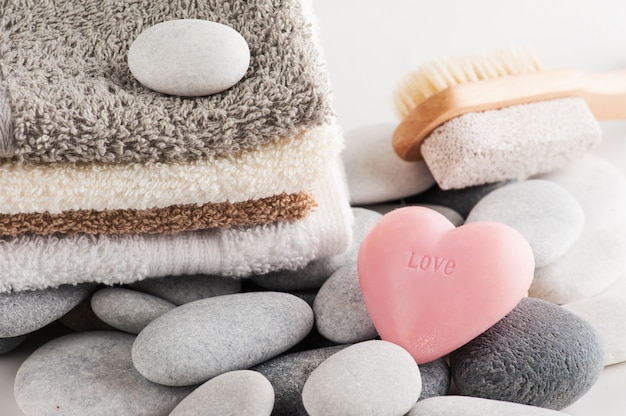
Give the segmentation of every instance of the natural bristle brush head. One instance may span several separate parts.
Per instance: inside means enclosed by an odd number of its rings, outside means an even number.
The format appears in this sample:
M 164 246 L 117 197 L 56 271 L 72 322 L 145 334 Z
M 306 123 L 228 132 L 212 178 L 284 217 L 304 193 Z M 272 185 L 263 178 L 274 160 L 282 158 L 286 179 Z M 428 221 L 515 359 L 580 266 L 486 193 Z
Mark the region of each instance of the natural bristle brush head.
M 417 69 L 402 82 L 395 95 L 396 108 L 402 120 L 393 135 L 393 146 L 400 157 L 408 161 L 424 159 L 440 188 L 445 189 L 457 189 L 510 179 L 522 179 L 532 175 L 557 169 L 585 153 L 601 140 L 601 131 L 599 125 L 581 93 L 580 74 L 572 71 L 544 71 L 531 50 L 519 48 L 490 54 L 484 52 L 461 58 L 434 61 Z
M 407 116 L 412 110 L 431 96 L 452 86 L 482 80 L 529 73 L 541 70 L 542 66 L 533 52 L 528 48 L 518 47 L 496 51 L 492 53 L 481 51 L 466 56 L 441 59 L 436 59 L 421 66 L 406 76 L 395 91 L 394 98 L 397 113 L 401 119 Z

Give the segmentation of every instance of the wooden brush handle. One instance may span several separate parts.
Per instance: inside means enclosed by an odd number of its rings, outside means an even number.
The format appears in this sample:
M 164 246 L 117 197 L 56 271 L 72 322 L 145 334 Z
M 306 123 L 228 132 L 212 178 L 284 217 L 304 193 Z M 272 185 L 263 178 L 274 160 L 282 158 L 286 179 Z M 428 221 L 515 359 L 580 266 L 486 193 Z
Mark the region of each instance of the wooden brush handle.
M 451 119 L 470 112 L 478 112 L 545 100 L 576 96 L 584 98 L 587 102 L 595 117 L 599 119 L 626 119 L 626 71 L 596 74 L 590 74 L 573 70 L 555 70 L 483 80 L 449 87 L 428 98 L 409 113 L 395 131 L 392 140 L 395 151 L 403 159 L 409 161 L 423 160 L 420 149 L 422 142 L 434 129 Z

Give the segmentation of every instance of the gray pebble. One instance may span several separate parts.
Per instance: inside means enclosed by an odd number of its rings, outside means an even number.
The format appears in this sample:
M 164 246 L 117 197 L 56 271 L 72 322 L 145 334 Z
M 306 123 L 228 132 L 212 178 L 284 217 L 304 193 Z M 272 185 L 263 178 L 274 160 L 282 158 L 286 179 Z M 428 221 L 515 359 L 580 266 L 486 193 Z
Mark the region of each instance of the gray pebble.
M 41 290 L 0 293 L 0 338 L 14 337 L 30 333 L 54 321 L 65 314 L 89 295 L 95 285 L 88 284 L 80 285 L 64 285 L 57 288 L 52 288 Z
M 398 199 L 419 193 L 431 187 L 436 182 L 424 161 L 403 161 L 394 151 L 391 140 L 394 131 L 397 125 L 393 123 L 370 125 L 349 131 L 345 135 L 345 147 L 341 154 L 350 196 L 350 202 L 354 205 L 377 203 Z
M 103 415 L 130 416 L 167 416 L 170 412 L 193 389 L 186 387 L 166 387 L 151 382 L 142 377 L 134 368 L 131 359 L 131 352 L 134 336 L 118 332 L 104 331 L 97 331 L 73 334 L 58 338 L 42 346 L 26 359 L 17 372 L 15 383 L 15 397 L 18 405 L 22 411 L 30 416 L 44 416 L 61 414 L 65 416 Z
M 273 388 L 269 381 L 260 373 L 248 370 L 238 370 L 219 375 L 201 385 L 188 396 L 171 412 L 169 416 L 201 416 L 210 415 L 263 416 L 269 416 L 272 412 L 274 401 L 274 393 Z
M 312 289 L 318 289 L 335 271 L 344 266 L 351 264 L 356 264 L 360 243 L 375 223 L 379 221 L 383 215 L 368 209 L 352 207 L 352 211 L 354 216 L 353 233 L 353 241 L 349 250 L 345 253 L 329 258 L 325 258 L 313 261 L 303 268 L 293 271 L 285 271 L 275 272 L 264 275 L 253 276 L 251 280 L 260 287 L 273 290 L 286 291 Z
M 415 361 L 407 351 L 396 345 L 387 341 L 373 340 L 352 345 L 334 354 L 319 365 L 311 374 L 304 385 L 302 395 L 304 406 L 310 416 L 351 415 L 403 415 L 409 411 L 418 400 L 421 390 L 421 381 L 419 369 Z
M 428 190 L 415 196 L 405 199 L 406 203 L 410 205 L 419 204 L 430 204 L 448 207 L 459 213 L 465 219 L 472 209 L 484 196 L 497 189 L 507 184 L 512 183 L 512 181 L 503 181 L 489 184 L 467 187 L 462 189 L 448 190 L 442 190 L 439 186 L 434 186 Z
M 101 289 L 95 292 L 91 299 L 91 307 L 95 314 L 104 322 L 119 330 L 133 334 L 137 334 L 142 330 L 151 322 L 166 312 L 173 309 L 177 306 L 163 299 L 144 293 L 125 288 L 115 287 Z
M 562 187 L 552 182 L 540 180 L 528 180 L 514 183 L 501 187 L 482 198 L 474 207 L 466 219 L 467 223 L 479 221 L 491 221 L 503 223 L 517 230 L 527 239 L 533 250 L 536 267 L 543 267 L 553 262 L 563 255 L 576 241 L 582 232 L 585 220 L 583 210 L 580 205 L 572 195 Z
M 27 337 L 28 336 L 24 335 L 20 336 L 7 338 L 0 338 L 0 355 L 5 354 L 13 350 L 23 343 Z
M 308 416 L 306 411 L 302 402 L 302 390 L 307 379 L 313 370 L 319 366 L 322 362 L 332 355 L 346 347 L 345 345 L 341 345 L 298 352 L 279 356 L 252 368 L 252 370 L 256 371 L 264 375 L 271 383 L 274 389 L 275 395 L 275 401 L 272 416 Z
M 301 341 L 313 328 L 313 312 L 306 302 L 290 294 L 273 292 L 251 292 L 209 298 L 182 305 L 151 322 L 138 336 L 132 351 L 133 362 L 140 373 L 150 380 L 167 385 L 187 385 L 198 384 L 225 372 L 248 368 L 278 355 Z
M 147 279 L 133 283 L 129 286 L 136 290 L 142 291 L 169 301 L 176 305 L 180 305 L 194 301 L 211 297 L 237 293 L 241 292 L 241 280 L 227 276 L 207 275 L 183 275 L 181 276 L 171 276 Z
M 560 410 L 570 405 L 590 389 L 599 376 L 603 368 L 603 349 L 599 335 L 591 325 L 572 313 L 557 305 L 537 299 L 524 298 L 517 307 L 487 331 L 449 355 L 453 380 L 460 394 L 518 403 Z
M 350 265 L 337 270 L 323 285 L 316 296 L 313 308 L 316 326 L 320 334 L 330 340 L 337 343 L 353 343 L 376 338 L 378 333 L 370 317 L 361 292 L 356 265 Z
M 420 371 L 422 386 L 422 388 L 419 400 L 422 400 L 427 398 L 446 395 L 449 392 L 451 383 L 451 374 L 450 369 L 445 359 L 441 358 L 418 366 Z
M 626 239 L 622 234 L 610 229 L 594 228 L 585 227 L 582 234 L 571 248 L 558 260 L 544 267 L 537 268 L 529 292 L 530 296 L 559 304 L 569 303 L 594 296 L 600 293 L 616 282 L 626 272 Z
M 566 414 L 562 412 L 543 408 L 515 403 L 472 397 L 452 396 L 435 397 L 419 401 L 406 416 L 512 416 L 565 416 Z
M 128 67 L 135 78 L 146 87 L 165 94 L 185 96 L 203 96 L 217 93 L 229 88 L 238 82 L 245 74 L 250 62 L 250 53 L 246 40 L 234 29 L 220 23 L 197 19 L 181 19 L 162 22 L 147 29 L 138 36 L 130 46 L 128 54 Z

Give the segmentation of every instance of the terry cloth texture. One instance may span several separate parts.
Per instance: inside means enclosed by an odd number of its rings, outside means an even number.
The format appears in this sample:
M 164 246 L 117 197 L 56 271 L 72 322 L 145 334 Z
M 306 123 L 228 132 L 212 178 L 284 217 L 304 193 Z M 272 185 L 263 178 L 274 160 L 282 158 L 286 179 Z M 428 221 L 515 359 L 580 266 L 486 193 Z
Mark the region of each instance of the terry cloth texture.
M 284 193 L 294 193 L 311 190 L 311 184 L 318 180 L 324 172 L 330 169 L 342 146 L 341 132 L 337 126 L 322 126 L 301 133 L 295 138 L 273 142 L 246 152 L 183 163 L 160 163 L 117 165 L 84 164 L 78 165 L 51 164 L 47 165 L 25 165 L 17 162 L 0 164 L 0 213 L 7 214 L 46 212 L 54 214 L 72 210 L 103 210 L 164 208 L 173 205 L 237 202 L 268 197 Z
M 0 214 L 0 236 L 15 236 L 28 233 L 45 235 L 52 234 L 76 234 L 80 233 L 97 234 L 173 233 L 184 231 L 247 225 L 268 224 L 276 221 L 299 220 L 308 215 L 316 205 L 312 196 L 305 193 L 296 193 L 234 203 L 224 203 L 197 205 L 193 204 L 172 206 L 145 210 L 109 210 L 101 211 L 89 210 L 67 211 L 58 214 L 40 213 L 18 214 Z
M 247 150 L 286 137 L 292 137 L 304 129 L 329 123 L 332 118 L 329 83 L 309 21 L 304 14 L 299 0 L 209 0 L 203 1 L 169 0 L 9 0 L 0 2 L 0 90 L 7 93 L 13 125 L 9 135 L 0 135 L 3 156 L 30 163 L 79 162 L 119 163 L 188 161 Z M 127 52 L 132 42 L 142 31 L 159 22 L 182 18 L 206 19 L 228 25 L 240 32 L 249 44 L 251 55 L 250 67 L 242 80 L 229 90 L 209 97 L 187 98 L 167 96 L 148 90 L 133 78 L 127 66 Z M 1 133 L 8 126 L 0 126 Z
M 303 220 L 290 222 L 277 222 L 265 225 L 178 233 L 174 234 L 102 235 L 49 236 L 31 235 L 0 239 L 0 292 L 36 289 L 85 282 L 100 282 L 108 284 L 128 283 L 150 277 L 191 274 L 212 274 L 242 277 L 286 269 L 293 270 L 303 267 L 312 260 L 336 255 L 346 251 L 351 243 L 352 214 L 348 201 L 347 189 L 340 165 L 336 163 L 314 187 L 314 196 L 320 207 Z

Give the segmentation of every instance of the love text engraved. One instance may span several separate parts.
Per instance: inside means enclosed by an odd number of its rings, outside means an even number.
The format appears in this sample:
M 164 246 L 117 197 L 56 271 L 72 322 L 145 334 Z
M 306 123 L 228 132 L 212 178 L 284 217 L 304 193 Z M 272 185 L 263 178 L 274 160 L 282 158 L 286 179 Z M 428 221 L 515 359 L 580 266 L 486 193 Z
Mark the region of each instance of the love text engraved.
M 418 271 L 429 271 L 436 274 L 438 273 L 446 276 L 450 276 L 454 273 L 456 266 L 456 262 L 452 259 L 426 254 L 421 254 L 411 251 L 410 257 L 408 262 L 407 267 Z

